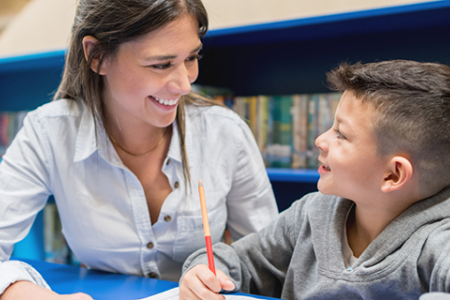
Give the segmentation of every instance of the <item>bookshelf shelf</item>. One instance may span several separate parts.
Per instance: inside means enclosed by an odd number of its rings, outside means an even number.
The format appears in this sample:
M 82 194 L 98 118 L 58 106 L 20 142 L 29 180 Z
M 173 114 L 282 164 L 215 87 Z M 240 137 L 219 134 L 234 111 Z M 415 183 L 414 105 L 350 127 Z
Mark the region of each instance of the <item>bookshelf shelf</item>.
M 200 73 L 197 84 L 228 88 L 237 96 L 268 95 L 286 95 L 330 92 L 326 86 L 326 73 L 343 61 L 354 62 L 369 62 L 382 60 L 399 59 L 438 62 L 450 65 L 450 0 L 441 0 L 408 5 L 276 22 L 209 31 L 203 39 L 205 56 L 200 62 Z M 0 59 L 0 111 L 32 110 L 38 106 L 50 101 L 60 81 L 64 63 L 65 48 L 61 50 Z M 287 208 L 293 200 L 300 198 L 305 193 L 316 190 L 316 183 L 319 177 L 317 170 L 269 169 L 267 171 L 281 210 Z M 39 229 L 32 229 L 32 234 L 39 234 Z
M 64 60 L 65 50 L 56 51 L 39 53 L 13 57 L 8 57 L 0 59 L 0 74 L 12 72 L 26 72 L 34 70 L 41 70 L 58 68 L 62 69 L 64 65 Z
M 206 39 L 216 39 L 210 46 L 215 47 L 225 47 L 244 46 L 287 41 L 304 42 L 314 40 L 339 38 L 349 35 L 411 30 L 427 28 L 436 28 L 449 25 L 448 17 L 450 12 L 450 1 L 433 1 L 422 3 L 351 12 L 290 20 L 214 30 L 207 32 Z
M 302 183 L 300 182 L 309 183 L 316 183 L 320 177 L 317 170 L 301 169 L 288 169 L 266 168 L 270 181 L 275 182 L 290 182 L 295 183 L 293 182 Z

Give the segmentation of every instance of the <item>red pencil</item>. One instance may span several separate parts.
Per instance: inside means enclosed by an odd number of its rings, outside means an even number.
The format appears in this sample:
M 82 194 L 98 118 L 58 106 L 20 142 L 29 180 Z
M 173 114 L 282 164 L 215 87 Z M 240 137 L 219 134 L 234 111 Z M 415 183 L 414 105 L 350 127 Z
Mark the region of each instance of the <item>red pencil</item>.
M 209 269 L 216 275 L 214 261 L 211 238 L 210 233 L 208 217 L 204 191 L 203 185 L 201 180 L 199 178 L 199 183 L 198 185 L 200 200 L 202 216 L 205 238 L 207 253 Z

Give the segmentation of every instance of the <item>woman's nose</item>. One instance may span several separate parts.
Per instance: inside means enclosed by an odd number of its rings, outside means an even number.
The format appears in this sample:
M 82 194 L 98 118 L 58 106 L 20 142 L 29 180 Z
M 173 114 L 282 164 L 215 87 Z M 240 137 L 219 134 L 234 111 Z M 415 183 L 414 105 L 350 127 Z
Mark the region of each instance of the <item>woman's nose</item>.
M 189 93 L 191 89 L 191 85 L 196 79 L 198 75 L 198 68 L 192 69 L 187 67 L 183 64 L 178 67 L 174 72 L 171 79 L 168 84 L 168 89 L 172 92 L 178 94 L 184 95 Z

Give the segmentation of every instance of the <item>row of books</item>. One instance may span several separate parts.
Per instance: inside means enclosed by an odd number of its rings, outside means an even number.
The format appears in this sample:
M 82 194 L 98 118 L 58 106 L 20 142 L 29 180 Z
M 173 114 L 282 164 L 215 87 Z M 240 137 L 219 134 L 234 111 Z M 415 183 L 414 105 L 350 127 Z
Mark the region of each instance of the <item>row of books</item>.
M 314 142 L 318 136 L 332 127 L 335 112 L 342 93 L 321 93 L 319 94 L 303 94 L 279 96 L 266 96 L 232 97 L 214 96 L 231 108 L 247 122 L 254 135 L 267 167 L 280 168 L 318 168 L 318 161 L 319 151 Z

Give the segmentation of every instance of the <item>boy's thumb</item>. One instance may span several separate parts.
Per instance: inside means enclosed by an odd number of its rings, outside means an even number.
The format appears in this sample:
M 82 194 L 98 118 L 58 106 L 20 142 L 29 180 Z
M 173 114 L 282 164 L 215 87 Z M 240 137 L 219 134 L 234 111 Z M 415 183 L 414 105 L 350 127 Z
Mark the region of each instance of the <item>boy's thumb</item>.
M 235 289 L 235 285 L 234 284 L 230 279 L 226 278 L 221 278 L 219 279 L 223 290 L 230 291 L 234 290 Z

